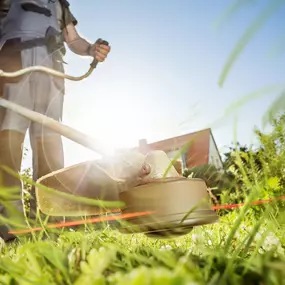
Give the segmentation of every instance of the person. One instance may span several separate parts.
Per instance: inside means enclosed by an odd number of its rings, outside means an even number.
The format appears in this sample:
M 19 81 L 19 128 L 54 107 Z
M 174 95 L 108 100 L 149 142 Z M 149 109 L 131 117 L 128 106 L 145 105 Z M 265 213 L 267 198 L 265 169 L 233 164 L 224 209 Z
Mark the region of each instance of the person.
M 104 44 L 103 40 L 99 39 L 95 43 L 91 43 L 78 34 L 76 27 L 78 22 L 70 10 L 70 4 L 65 0 L 6 0 L 1 2 L 0 57 L 0 69 L 8 72 L 31 66 L 40 65 L 64 72 L 65 43 L 72 52 L 81 56 L 89 56 L 94 58 L 99 62 L 104 62 L 111 49 L 109 45 Z M 60 135 L 11 111 L 0 107 L 0 164 L 8 167 L 13 171 L 19 173 L 21 169 L 23 151 L 22 147 L 28 129 L 33 157 L 33 177 L 35 181 L 40 177 L 64 167 L 64 160 L 62 140 Z M 65 91 L 64 86 L 64 79 L 38 72 L 33 73 L 16 78 L 0 78 L 0 96 L 10 101 L 59 121 L 62 119 L 62 115 Z M 16 188 L 20 192 L 14 193 L 8 200 L 7 195 L 0 195 L 1 202 L 0 213 L 1 217 L 9 218 L 11 214 L 10 210 L 13 205 L 21 222 L 23 217 L 23 203 L 21 198 L 22 184 L 20 180 L 12 174 L 0 169 L 0 187 L 5 193 Z M 0 236 L 5 242 L 17 238 L 9 233 L 9 225 L 3 221 L 0 227 Z M 33 187 L 30 205 L 32 218 L 35 218 L 36 207 L 35 192 Z

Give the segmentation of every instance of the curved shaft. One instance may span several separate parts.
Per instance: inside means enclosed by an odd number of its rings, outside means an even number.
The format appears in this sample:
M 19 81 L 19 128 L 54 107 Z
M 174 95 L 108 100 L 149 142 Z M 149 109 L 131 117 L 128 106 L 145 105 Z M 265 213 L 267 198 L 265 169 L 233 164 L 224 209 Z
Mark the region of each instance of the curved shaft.
M 54 76 L 64 78 L 73 81 L 80 81 L 88 77 L 93 71 L 96 66 L 92 66 L 92 63 L 91 66 L 88 71 L 84 75 L 76 77 L 74 76 L 68 75 L 58 71 L 42 66 L 33 66 L 25 68 L 22 69 L 14 72 L 6 72 L 2 70 L 0 70 L 0 77 L 5 77 L 10 78 L 19 77 L 35 71 L 47 73 Z
M 49 128 L 65 137 L 102 155 L 106 156 L 108 153 L 105 147 L 97 141 L 87 135 L 80 132 L 72 128 L 62 124 L 46 116 L 23 107 L 16 104 L 8 101 L 0 97 L 0 106 L 11 110 L 27 118 L 32 121 L 39 123 Z M 89 68 L 88 72 L 83 75 L 78 77 L 67 75 L 47 67 L 39 66 L 34 66 L 25 68 L 18 71 L 12 72 L 5 72 L 2 70 L 0 70 L 0 77 L 6 77 L 10 78 L 22 76 L 29 73 L 37 71 L 47 73 L 59 77 L 67 79 L 74 81 L 79 81 L 89 76 L 96 67 L 98 62 L 94 59 Z

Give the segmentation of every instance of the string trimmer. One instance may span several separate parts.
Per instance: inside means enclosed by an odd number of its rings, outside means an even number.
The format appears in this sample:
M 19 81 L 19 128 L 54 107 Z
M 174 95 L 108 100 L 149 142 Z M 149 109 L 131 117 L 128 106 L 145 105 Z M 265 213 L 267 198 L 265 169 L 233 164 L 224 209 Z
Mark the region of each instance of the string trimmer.
M 121 227 L 120 231 L 124 233 L 142 232 L 155 237 L 175 236 L 189 233 L 193 227 L 216 222 L 218 217 L 212 209 L 205 182 L 200 179 L 187 179 L 177 172 L 166 153 L 162 151 L 153 151 L 146 155 L 133 151 L 128 151 L 110 156 L 102 143 L 89 136 L 39 113 L 30 110 L 1 98 L 0 105 L 48 128 L 77 143 L 102 155 L 102 159 L 98 160 L 85 162 L 61 169 L 42 177 L 36 182 L 40 185 L 36 188 L 36 195 L 39 208 L 43 213 L 52 216 L 65 216 L 98 215 L 104 213 L 119 212 L 129 215 L 128 226 Z M 0 77 L 15 77 L 22 76 L 31 72 L 43 72 L 59 77 L 75 81 L 81 80 L 89 76 L 96 67 L 97 63 L 94 59 L 89 70 L 85 75 L 78 77 L 67 75 L 45 67 L 39 66 L 30 67 L 11 73 L 0 70 Z M 110 204 L 106 207 L 90 205 L 83 203 L 77 199 L 67 199 L 60 195 L 42 190 L 45 186 L 55 189 L 56 193 L 69 194 L 75 198 L 79 196 L 92 199 L 106 201 Z M 124 202 L 124 206 L 119 209 L 113 204 L 108 202 Z M 134 216 L 129 214 L 136 213 L 151 213 L 148 215 L 142 215 Z M 147 171 L 147 175 L 140 179 L 141 171 Z

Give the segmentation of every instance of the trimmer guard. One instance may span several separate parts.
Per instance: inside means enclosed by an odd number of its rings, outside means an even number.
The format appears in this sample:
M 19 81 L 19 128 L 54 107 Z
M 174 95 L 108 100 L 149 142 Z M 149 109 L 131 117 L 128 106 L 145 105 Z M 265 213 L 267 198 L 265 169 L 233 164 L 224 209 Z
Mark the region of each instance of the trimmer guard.
M 104 208 L 92 205 L 88 205 L 84 203 L 78 202 L 77 196 L 99 200 L 114 202 L 119 201 L 119 195 L 120 187 L 123 187 L 122 180 L 113 178 L 103 169 L 99 166 L 97 161 L 88 161 L 58 170 L 40 178 L 36 183 L 73 196 L 77 200 L 70 200 L 66 198 L 46 191 L 40 187 L 36 187 L 36 193 L 38 208 L 45 214 L 51 216 L 71 216 L 94 215 L 98 215 L 109 212 L 116 211 L 115 207 L 113 208 Z
M 99 215 L 118 211 L 122 213 L 151 212 L 151 214 L 127 219 L 122 222 L 122 226 L 119 230 L 123 233 L 144 233 L 151 237 L 170 237 L 183 235 L 188 233 L 196 226 L 204 225 L 216 222 L 218 219 L 216 212 L 212 210 L 206 184 L 202 179 L 190 179 L 183 177 L 177 173 L 173 166 L 170 167 L 170 174 L 165 177 L 162 174 L 168 166 L 170 160 L 164 152 L 160 151 L 156 151 L 146 156 L 145 163 L 149 164 L 151 171 L 142 183 L 131 188 L 123 179 L 115 178 L 109 174 L 112 169 L 107 167 L 98 161 L 93 161 L 82 163 L 56 171 L 39 179 L 38 183 L 52 188 L 58 191 L 74 195 L 74 197 L 81 196 L 92 199 L 125 203 L 125 207 L 119 209 L 115 207 L 102 208 L 97 206 L 92 206 L 81 203 L 78 201 L 72 201 L 47 192 L 38 187 L 36 191 L 39 208 L 43 213 L 53 216 L 66 216 Z

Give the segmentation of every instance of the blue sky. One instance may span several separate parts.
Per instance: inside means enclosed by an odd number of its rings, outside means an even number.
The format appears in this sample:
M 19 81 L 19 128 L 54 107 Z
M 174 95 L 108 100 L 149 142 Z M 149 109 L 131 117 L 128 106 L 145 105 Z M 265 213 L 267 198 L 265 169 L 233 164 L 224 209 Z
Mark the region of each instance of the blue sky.
M 141 1 L 127 0 L 86 0 L 82 1 L 70 0 L 70 6 L 79 23 L 77 28 L 82 36 L 93 42 L 100 37 L 109 41 L 112 47 L 111 53 L 105 63 L 101 64 L 88 79 L 81 82 L 67 82 L 63 122 L 88 134 L 113 147 L 135 147 L 140 138 L 145 138 L 151 142 L 209 127 L 216 119 L 220 117 L 231 103 L 244 95 L 267 85 L 285 83 L 285 52 L 271 58 L 267 55 L 282 39 L 284 46 L 285 3 L 251 40 L 234 65 L 223 87 L 218 87 L 218 78 L 230 53 L 245 30 L 259 13 L 268 5 L 269 1 L 242 1 L 247 3 L 238 10 L 217 30 L 214 25 L 222 12 L 234 1 L 192 0 L 145 0 Z M 277 95 L 273 93 L 261 99 L 250 102 L 239 111 L 237 130 L 238 140 L 243 143 L 251 144 L 253 127 L 260 124 L 262 115 Z M 233 115 L 224 119 L 220 124 L 213 126 L 213 133 L 219 149 L 230 144 L 234 137 Z M 67 165 L 94 158 L 95 154 L 72 142 L 64 139 L 66 161 Z M 90 60 L 77 56 L 68 51 L 66 73 L 79 75 L 87 71 Z

